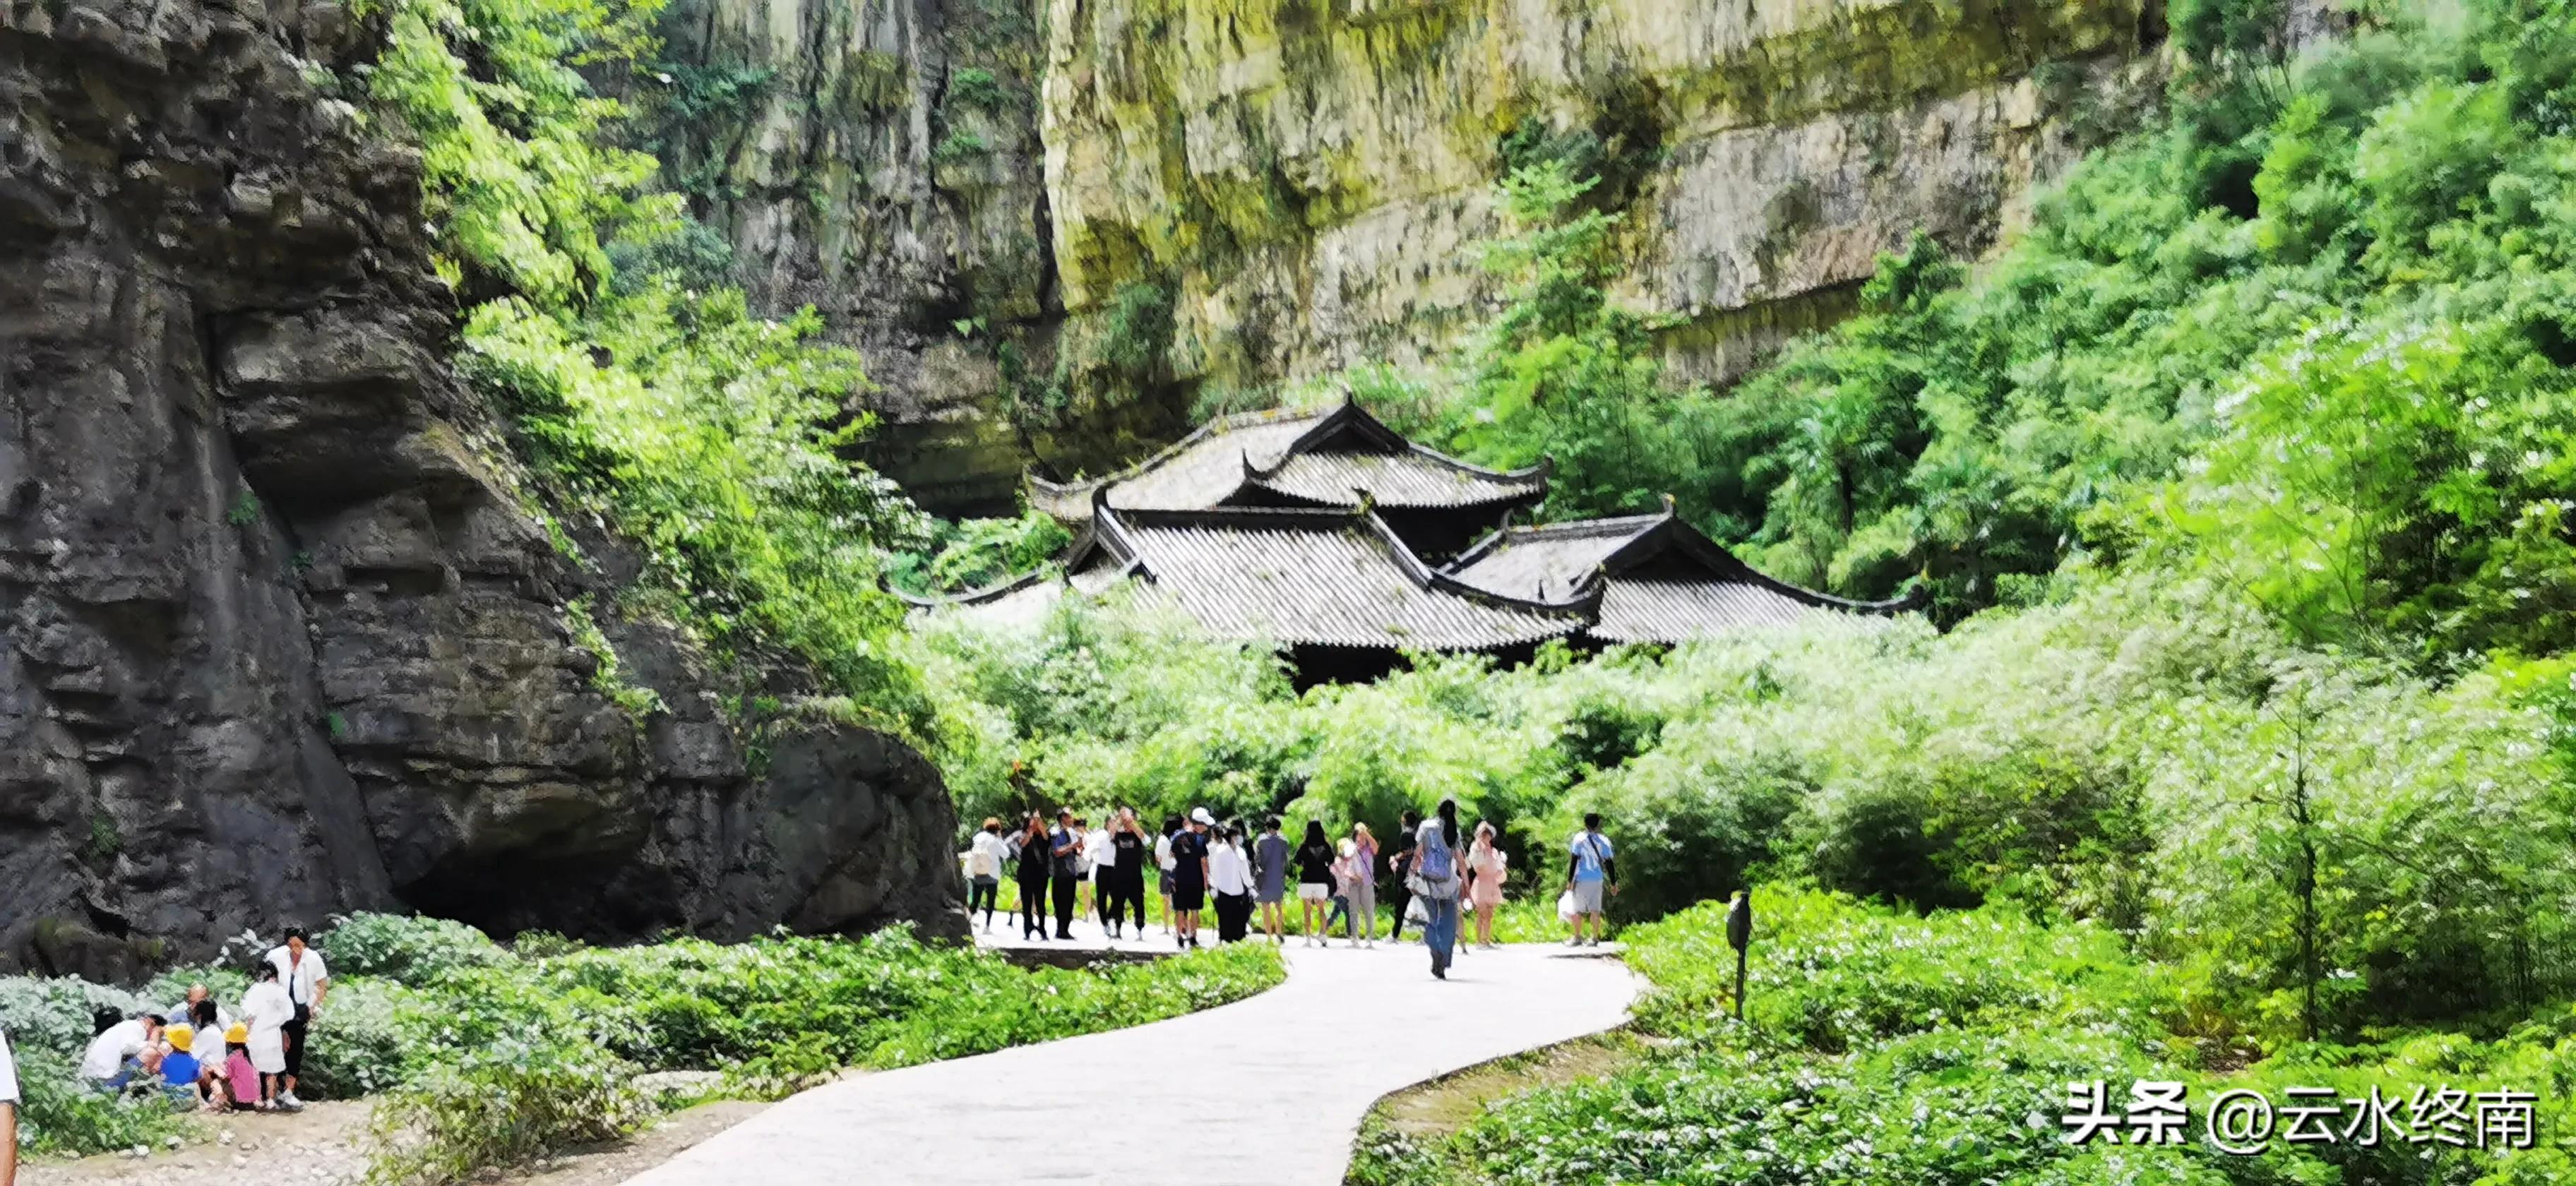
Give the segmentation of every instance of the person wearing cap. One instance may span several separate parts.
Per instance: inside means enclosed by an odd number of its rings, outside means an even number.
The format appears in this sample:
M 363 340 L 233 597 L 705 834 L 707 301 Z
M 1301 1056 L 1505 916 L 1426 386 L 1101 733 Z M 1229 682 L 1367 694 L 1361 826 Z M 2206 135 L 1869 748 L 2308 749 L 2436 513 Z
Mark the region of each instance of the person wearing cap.
M 250 1030 L 246 1023 L 236 1021 L 224 1031 L 224 1060 L 217 1094 L 218 1100 L 230 1109 L 259 1108 L 263 1102 L 260 1077 L 248 1053 Z
M 1212 815 L 1204 806 L 1193 809 L 1183 830 L 1173 837 L 1174 880 L 1173 905 L 1177 920 L 1176 946 L 1194 948 L 1200 946 L 1198 938 L 1200 913 L 1204 906 L 1210 879 L 1208 831 L 1215 823 Z
M 174 1022 L 164 1028 L 163 1039 L 169 1050 L 161 1059 L 159 1071 L 165 1092 L 174 1099 L 191 1103 L 200 1102 L 199 1085 L 204 1073 L 202 1065 L 194 1051 L 196 1031 L 192 1025 L 182 1022 Z
M 17 1164 L 18 1140 L 18 1115 L 20 1096 L 12 1053 L 5 1031 L 0 1031 L 0 1186 L 14 1186 Z
M 967 910 L 971 918 L 980 903 L 984 915 L 983 930 L 990 934 L 998 897 L 998 885 L 1003 865 L 1011 857 L 1010 844 L 1003 838 L 1001 821 L 996 817 L 987 817 L 972 840 L 965 856 L 970 888 Z

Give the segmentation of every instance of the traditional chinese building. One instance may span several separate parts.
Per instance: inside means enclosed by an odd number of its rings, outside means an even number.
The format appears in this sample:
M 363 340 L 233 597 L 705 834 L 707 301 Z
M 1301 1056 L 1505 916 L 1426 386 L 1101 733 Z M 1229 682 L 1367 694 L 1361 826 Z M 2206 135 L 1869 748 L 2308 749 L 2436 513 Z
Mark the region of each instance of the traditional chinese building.
M 1509 521 L 1545 497 L 1549 467 L 1502 471 L 1478 467 L 1410 442 L 1353 403 L 1336 407 L 1222 417 L 1134 466 L 1103 478 L 1064 484 L 1029 478 L 1031 504 L 1077 531 L 1058 564 L 970 594 L 915 604 L 958 606 L 991 618 L 1032 618 L 1068 591 L 1090 594 L 1128 581 L 1175 608 L 1211 636 L 1283 646 L 1301 684 L 1374 678 L 1398 666 L 1407 650 L 1486 653 L 1512 663 L 1552 638 L 1587 647 L 1627 643 L 1675 643 L 1822 619 L 1861 621 L 1909 608 L 1906 602 L 1852 602 L 1780 582 L 1752 568 L 1665 509 L 1659 514 L 1521 527 Z

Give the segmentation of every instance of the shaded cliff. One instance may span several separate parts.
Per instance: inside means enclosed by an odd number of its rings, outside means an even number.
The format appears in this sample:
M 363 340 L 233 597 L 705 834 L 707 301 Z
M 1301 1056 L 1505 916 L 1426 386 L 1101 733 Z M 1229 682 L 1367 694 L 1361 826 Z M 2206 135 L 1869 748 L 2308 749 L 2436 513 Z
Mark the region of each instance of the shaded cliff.
M 890 738 L 834 724 L 742 725 L 695 647 L 675 632 L 610 610 L 628 564 L 619 541 L 576 523 L 555 530 L 482 409 L 448 372 L 453 300 L 426 263 L 415 155 L 364 136 L 356 111 L 313 94 L 303 63 L 361 60 L 372 48 L 339 6 L 235 0 L 0 2 L 0 687 L 0 964 L 114 975 L 151 959 L 205 956 L 227 935 L 349 909 L 410 905 L 506 932 L 534 926 L 611 938 L 677 927 L 734 936 L 782 922 L 809 931 L 861 929 L 906 917 L 956 933 L 953 809 L 928 762 Z M 798 680 L 782 667 L 763 691 L 791 695 Z

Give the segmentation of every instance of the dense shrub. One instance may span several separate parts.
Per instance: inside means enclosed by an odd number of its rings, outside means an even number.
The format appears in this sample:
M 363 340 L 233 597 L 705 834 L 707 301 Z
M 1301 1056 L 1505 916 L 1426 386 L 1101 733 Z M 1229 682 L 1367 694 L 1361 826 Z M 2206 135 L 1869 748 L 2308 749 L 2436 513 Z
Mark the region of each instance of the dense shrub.
M 48 1047 L 17 1047 L 17 1071 L 22 1095 L 19 1119 L 21 1144 L 34 1153 L 77 1155 L 142 1147 L 157 1149 L 169 1138 L 189 1133 L 189 1122 L 159 1093 L 103 1095 L 76 1081 L 77 1054 L 62 1054 Z M 10 1029 L 13 1045 L 18 1031 Z
M 513 956 L 477 929 L 459 922 L 425 917 L 410 917 L 376 913 L 362 913 L 335 918 L 332 926 L 313 941 L 327 954 L 334 976 L 351 975 L 379 978 L 410 986 L 425 986 L 457 970 L 508 963 Z
M 574 1147 L 617 1139 L 641 1129 L 654 1115 L 653 1101 L 633 1083 L 636 1068 L 590 1045 L 578 1042 L 532 1044 L 509 1042 L 468 1052 L 380 1100 L 369 1122 L 378 1147 L 367 1180 L 375 1186 L 440 1186 L 469 1180 L 489 1170 L 519 1167 Z
M 2065 1144 L 2059 1124 L 2070 1081 L 2180 1079 L 2201 1103 L 2225 1088 L 2327 1086 L 2359 1099 L 2372 1088 L 2405 1099 L 2416 1086 L 2487 1090 L 2506 1083 L 2556 1083 L 2572 1067 L 2566 1013 L 2486 1042 L 2455 1033 L 2413 1032 L 2358 1046 L 2295 1045 L 2232 1074 L 2199 1071 L 2200 1039 L 2169 1028 L 2185 1014 L 2175 971 L 2129 957 L 2117 937 L 2092 925 L 2042 925 L 2015 911 L 1938 912 L 1923 918 L 1809 890 L 1769 885 L 1758 890 L 1746 1025 L 1730 1019 L 1733 958 L 1723 939 L 1723 908 L 1712 904 L 1627 932 L 1632 964 L 1653 983 L 1637 1024 L 1661 1039 L 1640 1062 L 1597 1080 L 1531 1090 L 1493 1102 L 1452 1135 L 1406 1140 L 1374 1126 L 1360 1144 L 1351 1179 L 1380 1186 L 1585 1182 L 1950 1184 L 2168 1182 L 2261 1184 L 2342 1181 L 2406 1184 L 2546 1181 L 2567 1167 L 2559 1145 L 2574 1119 L 2563 1096 L 2543 1096 L 2539 1149 L 2505 1154 L 2396 1140 L 2375 1148 L 2277 1144 L 2262 1157 L 2229 1157 L 2202 1140 L 2165 1148 Z

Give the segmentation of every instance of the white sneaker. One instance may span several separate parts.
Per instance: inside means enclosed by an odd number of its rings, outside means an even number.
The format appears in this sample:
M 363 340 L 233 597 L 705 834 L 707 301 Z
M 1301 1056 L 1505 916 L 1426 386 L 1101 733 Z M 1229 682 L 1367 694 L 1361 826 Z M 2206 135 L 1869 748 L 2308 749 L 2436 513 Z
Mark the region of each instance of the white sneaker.
M 1570 948 L 1583 946 L 1583 940 L 1579 937 L 1571 937 L 1565 941 L 1565 946 Z
M 280 1095 L 276 1101 L 278 1106 L 290 1112 L 300 1112 L 305 1106 L 293 1092 L 287 1092 Z

